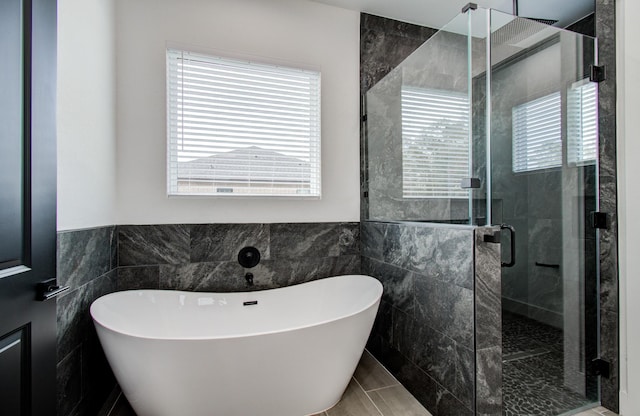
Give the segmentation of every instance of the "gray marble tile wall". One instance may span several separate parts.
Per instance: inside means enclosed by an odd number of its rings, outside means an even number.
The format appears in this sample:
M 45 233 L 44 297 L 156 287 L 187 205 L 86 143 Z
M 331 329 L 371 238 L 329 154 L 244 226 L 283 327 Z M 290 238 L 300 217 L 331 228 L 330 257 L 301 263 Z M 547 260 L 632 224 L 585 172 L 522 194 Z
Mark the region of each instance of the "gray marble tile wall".
M 470 227 L 455 227 L 435 224 L 395 223 L 365 221 L 361 223 L 362 243 L 362 271 L 379 279 L 385 286 L 381 305 L 368 348 L 433 415 L 473 415 L 475 393 L 474 320 L 474 229 Z
M 616 77 L 615 0 L 595 0 L 596 8 L 595 19 L 596 28 L 595 33 L 598 39 L 599 64 L 606 66 L 607 79 L 599 84 L 598 90 L 599 94 L 598 112 L 599 116 L 599 183 L 600 211 L 608 213 L 610 219 L 608 228 L 599 232 L 600 252 L 600 356 L 611 363 L 611 378 L 601 380 L 601 404 L 615 412 L 619 411 L 619 303 L 618 258 L 617 184 L 616 145 Z
M 501 293 L 501 263 L 500 244 L 484 242 L 485 235 L 492 235 L 500 231 L 499 227 L 479 227 L 475 231 L 475 289 L 474 293 L 475 301 L 475 340 L 476 368 L 475 372 L 476 382 L 476 415 L 499 416 L 503 415 L 502 374 L 502 326 Z
M 428 90 L 446 91 L 455 94 L 465 94 L 467 90 L 467 38 L 462 35 L 445 32 L 438 32 L 418 48 L 397 67 L 367 91 L 365 96 L 367 116 L 366 127 L 366 150 L 365 159 L 367 163 L 368 209 L 365 218 L 378 221 L 393 220 L 431 221 L 468 220 L 468 202 L 466 198 L 404 198 L 403 188 L 397 184 L 403 184 L 404 169 L 402 108 L 401 91 L 406 86 Z
M 89 306 L 98 297 L 116 290 L 117 247 L 115 226 L 60 232 L 57 237 L 57 275 L 59 284 L 70 286 L 70 291 L 57 299 L 57 352 L 58 416 L 94 415 L 115 386 L 115 380 L 100 346 L 89 313 Z
M 364 115 L 363 107 L 367 91 L 383 78 L 436 32 L 436 29 L 411 24 L 364 13 L 360 15 L 360 91 L 363 105 L 360 116 Z M 369 206 L 368 197 L 363 196 L 369 192 L 368 178 L 367 141 L 366 122 L 361 129 L 361 167 L 360 171 L 361 179 L 361 218 L 368 218 Z
M 436 29 L 407 23 L 361 12 L 360 19 L 360 77 L 361 93 L 363 94 L 390 72 L 437 31 Z
M 360 243 L 358 223 L 280 223 L 276 224 L 227 224 L 127 225 L 118 226 L 119 262 L 117 284 L 119 290 L 135 288 L 153 288 L 204 291 L 227 291 L 256 290 L 280 287 L 335 275 L 360 273 Z M 261 253 L 261 262 L 253 269 L 244 269 L 237 261 L 238 252 L 245 246 L 255 246 Z M 254 276 L 254 286 L 247 287 L 244 276 L 249 270 Z

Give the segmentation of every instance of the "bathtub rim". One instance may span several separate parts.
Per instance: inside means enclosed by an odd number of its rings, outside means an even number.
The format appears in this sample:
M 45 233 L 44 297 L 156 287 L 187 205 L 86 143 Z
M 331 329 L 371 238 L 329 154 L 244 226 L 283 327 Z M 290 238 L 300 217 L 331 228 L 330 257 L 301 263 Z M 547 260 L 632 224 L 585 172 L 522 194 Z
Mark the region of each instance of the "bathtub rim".
M 168 341 L 197 341 L 220 340 L 228 340 L 277 334 L 316 327 L 352 317 L 362 313 L 374 306 L 379 305 L 383 294 L 383 286 L 379 279 L 372 276 L 359 274 L 331 276 L 329 277 L 277 288 L 259 290 L 255 291 L 231 292 L 202 292 L 167 289 L 136 289 L 119 291 L 106 294 L 93 301 L 90 306 L 90 314 L 93 322 L 107 330 L 125 336 L 140 339 Z M 374 299 L 363 307 L 352 312 L 332 319 L 328 319 L 315 322 L 309 325 L 299 325 L 284 329 L 222 336 L 183 336 L 179 337 L 151 336 L 137 334 L 115 328 L 100 321 L 95 317 L 93 309 L 95 304 L 102 298 L 113 296 L 127 292 L 160 292 L 209 294 L 235 294 L 239 295 L 246 294 L 258 293 L 262 291 L 282 290 L 296 286 L 315 283 L 319 281 L 344 276 L 360 276 L 369 278 L 378 289 L 379 293 Z

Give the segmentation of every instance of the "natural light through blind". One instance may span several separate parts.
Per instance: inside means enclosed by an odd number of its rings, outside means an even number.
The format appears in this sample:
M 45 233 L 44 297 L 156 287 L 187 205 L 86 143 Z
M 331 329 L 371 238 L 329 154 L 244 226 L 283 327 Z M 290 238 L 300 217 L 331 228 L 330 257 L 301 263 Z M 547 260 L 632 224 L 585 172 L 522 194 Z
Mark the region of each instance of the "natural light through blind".
M 468 190 L 461 188 L 461 180 L 469 176 L 469 102 L 466 94 L 454 92 L 403 86 L 401 93 L 402 119 L 403 198 L 468 198 Z
M 311 71 L 217 57 L 170 49 L 167 54 L 168 140 L 168 191 L 170 195 L 271 196 L 320 197 L 320 72 Z
M 597 84 L 592 82 L 585 82 L 577 85 L 569 89 L 568 96 L 568 119 L 567 123 L 568 137 L 568 160 L 570 164 L 579 165 L 594 164 L 596 159 L 598 148 L 598 121 L 597 98 Z
M 561 99 L 560 92 L 551 94 L 515 107 L 512 110 L 513 142 L 513 172 L 522 172 L 548 168 L 558 167 L 562 166 L 562 152 Z

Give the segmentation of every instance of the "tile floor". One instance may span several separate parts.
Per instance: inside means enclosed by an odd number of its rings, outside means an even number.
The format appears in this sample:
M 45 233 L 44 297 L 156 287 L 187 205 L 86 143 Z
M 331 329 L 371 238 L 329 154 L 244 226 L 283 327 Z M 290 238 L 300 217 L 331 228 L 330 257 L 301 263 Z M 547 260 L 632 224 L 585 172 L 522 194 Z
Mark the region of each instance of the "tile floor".
M 387 370 L 366 350 L 341 401 L 335 406 L 327 411 L 313 416 L 432 416 Z M 135 412 L 121 393 L 112 408 L 106 416 L 135 416 Z M 618 416 L 603 407 L 598 407 L 581 412 L 573 416 Z
M 601 406 L 595 408 L 585 411 L 584 411 L 573 416 L 618 416 L 617 414 Z
M 325 412 L 315 416 L 432 416 L 390 373 L 366 350 L 342 399 L 337 405 Z
M 365 351 L 352 379 L 345 392 L 341 401 L 335 406 L 327 411 L 313 416 L 432 416 L 369 352 Z M 135 416 L 135 412 L 121 393 L 111 410 L 107 412 L 107 416 Z

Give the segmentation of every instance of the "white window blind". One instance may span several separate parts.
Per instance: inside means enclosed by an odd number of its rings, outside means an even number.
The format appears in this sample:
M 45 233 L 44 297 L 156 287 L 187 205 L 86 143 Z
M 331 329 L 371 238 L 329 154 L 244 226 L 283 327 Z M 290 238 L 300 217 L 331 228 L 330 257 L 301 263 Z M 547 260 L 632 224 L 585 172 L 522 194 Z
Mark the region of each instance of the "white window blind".
M 320 173 L 320 73 L 311 71 L 217 57 L 177 50 L 168 49 L 167 54 L 168 146 L 168 191 L 170 195 L 247 195 L 319 197 L 321 192 Z
M 466 94 L 404 86 L 401 91 L 403 176 L 403 198 L 468 198 L 468 190 L 460 188 L 462 178 L 469 177 L 469 102 Z
M 513 150 L 512 159 L 514 172 L 522 172 L 548 168 L 558 167 L 562 165 L 561 102 L 561 93 L 557 92 L 517 106 L 512 109 L 513 142 Z
M 598 121 L 597 98 L 597 84 L 590 82 L 582 82 L 569 89 L 568 94 L 568 118 L 567 122 L 568 138 L 568 163 L 575 165 L 585 165 L 595 163 L 598 150 Z

